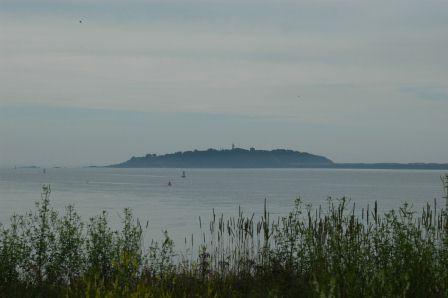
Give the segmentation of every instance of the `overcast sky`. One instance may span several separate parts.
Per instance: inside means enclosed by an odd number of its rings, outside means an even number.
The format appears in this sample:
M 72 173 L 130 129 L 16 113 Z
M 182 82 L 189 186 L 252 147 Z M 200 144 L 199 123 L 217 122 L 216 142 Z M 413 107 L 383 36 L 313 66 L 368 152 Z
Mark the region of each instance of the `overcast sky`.
M 233 142 L 239 147 L 254 146 L 261 149 L 286 148 L 324 155 L 337 162 L 448 162 L 448 1 L 420 0 L 330 1 L 316 0 L 302 1 L 228 0 L 204 1 L 32 0 L 0 0 L 0 166 L 33 164 L 72 166 L 115 163 L 138 155 L 214 147 L 227 149 Z

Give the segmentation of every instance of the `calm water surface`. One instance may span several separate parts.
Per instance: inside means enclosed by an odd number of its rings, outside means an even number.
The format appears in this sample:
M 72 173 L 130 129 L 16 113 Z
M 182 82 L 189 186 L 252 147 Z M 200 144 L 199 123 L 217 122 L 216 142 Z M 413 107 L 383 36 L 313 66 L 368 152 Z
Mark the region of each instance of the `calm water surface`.
M 286 214 L 294 204 L 294 199 L 299 196 L 306 202 L 314 205 L 325 204 L 326 198 L 347 196 L 361 208 L 377 200 L 382 211 L 397 207 L 405 201 L 412 203 L 415 209 L 419 209 L 427 202 L 433 203 L 435 198 L 441 206 L 442 200 L 441 171 L 403 170 L 357 170 L 335 169 L 186 169 L 186 178 L 181 177 L 182 169 L 119 169 L 85 168 L 81 169 L 49 168 L 44 175 L 41 169 L 0 169 L 0 222 L 6 224 L 13 213 L 23 213 L 34 208 L 34 202 L 39 200 L 42 184 L 51 184 L 52 191 L 51 200 L 54 207 L 62 211 L 66 205 L 73 204 L 84 219 L 98 214 L 103 210 L 107 210 L 114 225 L 119 223 L 121 210 L 126 207 L 132 208 L 136 216 L 143 222 L 149 221 L 149 237 L 158 238 L 163 230 L 167 229 L 177 242 L 185 236 L 197 231 L 199 215 L 205 221 L 210 218 L 212 208 L 217 214 L 236 215 L 240 205 L 246 213 L 262 214 L 265 197 L 271 214 L 276 215 Z M 167 187 L 168 181 L 172 181 L 172 187 Z

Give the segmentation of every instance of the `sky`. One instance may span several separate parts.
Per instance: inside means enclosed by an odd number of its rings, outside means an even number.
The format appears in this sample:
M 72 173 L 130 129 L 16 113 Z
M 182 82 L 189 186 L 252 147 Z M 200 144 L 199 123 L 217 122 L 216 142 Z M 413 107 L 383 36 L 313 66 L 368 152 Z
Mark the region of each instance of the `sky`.
M 67 166 L 104 165 L 123 161 L 132 156 L 206 148 L 255 147 L 261 149 L 286 148 L 324 155 L 337 162 L 448 162 L 448 1 L 424 0 L 327 1 L 321 0 L 272 1 L 266 0 L 167 0 L 163 1 L 147 0 L 0 0 L 0 166 L 10 167 L 16 165 Z

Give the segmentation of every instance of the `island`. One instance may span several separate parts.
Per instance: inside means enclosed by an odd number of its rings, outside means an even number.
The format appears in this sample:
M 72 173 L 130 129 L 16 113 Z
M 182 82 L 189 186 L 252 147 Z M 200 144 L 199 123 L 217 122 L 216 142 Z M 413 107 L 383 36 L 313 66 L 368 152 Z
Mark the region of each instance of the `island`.
M 326 157 L 303 152 L 283 149 L 267 150 L 257 150 L 254 148 L 246 149 L 240 148 L 222 149 L 224 150 L 210 149 L 201 151 L 199 150 L 180 152 L 162 155 L 150 154 L 140 157 L 133 157 L 125 162 L 108 166 L 119 168 L 292 168 L 315 167 L 330 167 L 335 163 Z
M 287 149 L 258 150 L 254 148 L 246 149 L 233 147 L 232 149 L 214 149 L 186 151 L 160 155 L 154 154 L 149 154 L 139 157 L 134 156 L 125 162 L 106 166 L 114 168 L 316 168 L 339 169 L 383 169 L 444 170 L 448 170 L 448 163 L 337 163 L 326 157 L 305 152 L 296 151 Z M 88 166 L 91 167 L 101 167 L 99 166 Z

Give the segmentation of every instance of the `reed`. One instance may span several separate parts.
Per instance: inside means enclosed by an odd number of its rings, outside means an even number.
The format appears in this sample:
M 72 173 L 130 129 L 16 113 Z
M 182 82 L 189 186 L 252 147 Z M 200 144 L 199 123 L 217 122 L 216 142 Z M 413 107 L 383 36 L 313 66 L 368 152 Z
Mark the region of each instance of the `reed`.
M 448 297 L 448 215 L 445 209 L 438 209 L 435 201 L 416 213 L 408 204 L 384 214 L 379 214 L 377 204 L 357 211 L 354 205 L 344 198 L 336 200 L 330 198 L 325 206 L 312 207 L 297 199 L 294 207 L 287 216 L 272 218 L 265 205 L 263 214 L 257 218 L 254 214 L 245 215 L 241 209 L 235 217 L 226 218 L 212 210 L 211 221 L 207 225 L 199 218 L 201 233 L 199 242 L 185 238 L 185 244 L 192 245 L 188 251 L 176 251 L 167 231 L 162 242 L 150 241 L 146 248 L 143 244 L 143 229 L 139 221 L 133 218 L 130 208 L 123 211 L 121 230 L 111 229 L 106 211 L 84 223 L 71 205 L 59 215 L 50 205 L 50 186 L 45 186 L 35 211 L 20 215 L 12 215 L 9 225 L 0 225 L 0 296 L 110 296 L 161 297 L 210 296 L 227 297 L 231 296 L 278 297 L 301 296 L 319 297 L 326 296 L 350 297 L 359 296 L 389 296 Z

